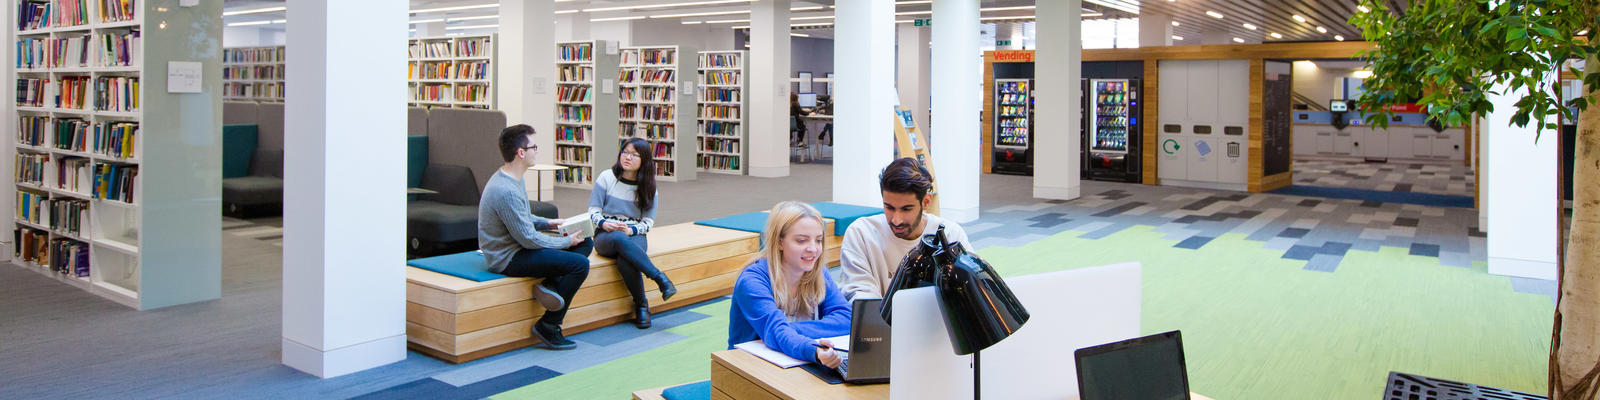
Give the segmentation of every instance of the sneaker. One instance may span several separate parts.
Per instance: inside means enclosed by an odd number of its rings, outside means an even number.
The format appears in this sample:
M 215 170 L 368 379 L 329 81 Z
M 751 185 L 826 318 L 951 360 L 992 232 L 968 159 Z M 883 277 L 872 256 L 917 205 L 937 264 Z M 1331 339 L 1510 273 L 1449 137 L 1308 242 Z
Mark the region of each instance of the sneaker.
M 545 285 L 550 280 L 545 280 L 533 286 L 533 297 L 548 311 L 558 311 L 565 308 L 565 301 L 555 290 Z
M 559 326 L 540 321 L 536 321 L 530 330 L 533 337 L 540 340 L 539 345 L 548 349 L 555 350 L 569 350 L 576 348 L 576 343 L 570 340 L 565 339 Z

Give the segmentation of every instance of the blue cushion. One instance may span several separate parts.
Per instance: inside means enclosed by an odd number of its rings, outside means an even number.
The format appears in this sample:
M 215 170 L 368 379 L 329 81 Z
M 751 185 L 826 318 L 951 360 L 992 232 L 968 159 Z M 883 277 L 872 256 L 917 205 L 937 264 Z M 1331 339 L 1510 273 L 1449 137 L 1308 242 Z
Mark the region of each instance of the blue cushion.
M 407 181 L 408 187 L 420 187 L 424 170 L 428 163 L 428 136 L 408 136 L 407 169 Z
M 699 221 L 694 224 L 757 233 L 761 233 L 765 226 L 767 218 L 767 212 L 761 211 Z
M 707 380 L 674 387 L 663 390 L 662 397 L 668 400 L 704 400 L 710 398 L 711 382 Z
M 849 225 L 859 218 L 880 214 L 884 211 L 880 208 L 867 207 L 828 202 L 818 202 L 810 204 L 819 211 L 824 218 L 835 219 L 835 236 L 843 236 Z
M 484 256 L 476 251 L 470 251 L 461 253 L 410 260 L 407 265 L 453 276 L 480 282 L 503 278 L 507 276 L 505 275 L 488 272 Z
M 224 125 L 222 129 L 223 143 L 223 178 L 234 178 L 248 176 L 252 158 L 257 149 L 258 135 L 258 127 L 254 125 Z

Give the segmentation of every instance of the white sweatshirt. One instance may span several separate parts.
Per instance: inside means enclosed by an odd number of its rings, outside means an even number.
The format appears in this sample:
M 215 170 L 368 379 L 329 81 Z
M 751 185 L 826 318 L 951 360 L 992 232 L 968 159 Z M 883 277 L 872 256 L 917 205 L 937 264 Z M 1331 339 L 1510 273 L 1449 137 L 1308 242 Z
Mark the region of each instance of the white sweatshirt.
M 847 299 L 853 299 L 859 295 L 865 298 L 881 298 L 885 288 L 889 286 L 902 259 L 917 246 L 919 240 L 905 240 L 895 236 L 884 214 L 874 216 L 859 218 L 848 227 L 841 246 L 841 270 L 843 278 L 841 288 Z M 926 222 L 923 234 L 935 234 L 940 224 L 944 224 L 947 240 L 960 242 L 967 251 L 975 251 L 962 228 L 953 221 L 946 221 L 936 216 L 924 213 L 923 218 Z

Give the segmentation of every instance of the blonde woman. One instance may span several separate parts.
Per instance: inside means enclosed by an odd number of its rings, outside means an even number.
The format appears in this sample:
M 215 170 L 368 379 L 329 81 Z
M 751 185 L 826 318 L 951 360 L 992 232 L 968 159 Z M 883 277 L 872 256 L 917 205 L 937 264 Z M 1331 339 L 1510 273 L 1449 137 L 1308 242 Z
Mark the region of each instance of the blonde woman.
M 800 360 L 815 362 L 831 367 L 837 367 L 841 360 L 828 341 L 818 339 L 849 334 L 851 309 L 822 263 L 825 248 L 822 216 L 815 208 L 801 202 L 787 201 L 778 204 L 772 209 L 763 233 L 764 247 L 740 275 L 734 287 L 729 328 L 729 346 L 761 338 L 768 347 Z

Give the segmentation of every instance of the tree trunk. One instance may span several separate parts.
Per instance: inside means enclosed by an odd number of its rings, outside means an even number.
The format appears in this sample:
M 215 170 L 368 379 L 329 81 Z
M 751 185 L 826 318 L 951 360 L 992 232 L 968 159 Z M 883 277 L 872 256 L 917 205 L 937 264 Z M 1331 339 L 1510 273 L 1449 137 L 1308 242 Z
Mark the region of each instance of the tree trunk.
M 1559 298 L 1555 318 L 1552 348 L 1551 393 L 1553 399 L 1595 399 L 1600 386 L 1596 379 L 1600 376 L 1600 130 L 1600 108 L 1592 108 L 1579 116 L 1574 156 L 1574 209 L 1564 263 L 1559 282 Z M 1585 66 L 1585 76 L 1600 70 L 1600 61 L 1590 56 Z M 1592 106 L 1599 97 L 1592 87 L 1584 90 Z

